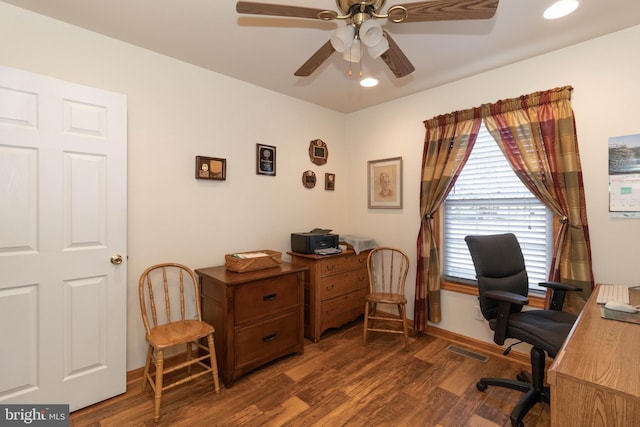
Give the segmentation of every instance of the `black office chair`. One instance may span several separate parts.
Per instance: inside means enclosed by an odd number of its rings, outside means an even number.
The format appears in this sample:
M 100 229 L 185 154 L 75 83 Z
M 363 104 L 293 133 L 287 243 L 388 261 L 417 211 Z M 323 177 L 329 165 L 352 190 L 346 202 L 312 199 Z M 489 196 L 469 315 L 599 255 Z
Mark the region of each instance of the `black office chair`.
M 512 338 L 531 345 L 531 378 L 524 372 L 517 375 L 517 380 L 494 378 L 481 378 L 477 385 L 478 390 L 485 391 L 488 386 L 504 387 L 525 393 L 511 413 L 510 419 L 513 427 L 523 427 L 523 419 L 529 410 L 538 402 L 550 403 L 549 388 L 544 386 L 545 364 L 545 352 L 549 357 L 554 358 L 568 335 L 576 319 L 575 315 L 561 311 L 566 291 L 579 291 L 579 288 L 555 282 L 544 282 L 539 285 L 553 289 L 550 311 L 538 309 L 523 311 L 522 307 L 528 304 L 528 278 L 520 245 L 515 235 L 511 234 L 481 236 L 467 236 L 465 239 L 475 267 L 478 286 L 481 312 L 494 332 L 494 341 L 502 346 L 507 338 Z M 511 346 L 504 351 L 507 355 Z

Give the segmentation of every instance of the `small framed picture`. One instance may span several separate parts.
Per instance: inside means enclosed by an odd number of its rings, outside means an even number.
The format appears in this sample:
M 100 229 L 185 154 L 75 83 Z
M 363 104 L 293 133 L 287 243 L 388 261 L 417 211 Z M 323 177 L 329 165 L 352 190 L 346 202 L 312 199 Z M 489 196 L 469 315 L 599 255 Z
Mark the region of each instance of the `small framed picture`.
M 226 180 L 226 160 L 227 159 L 201 156 L 196 156 L 195 167 L 195 179 L 220 180 Z
M 309 153 L 311 162 L 317 165 L 324 165 L 327 161 L 328 155 L 328 151 L 327 144 L 319 139 L 310 141 Z
M 368 162 L 368 208 L 375 208 L 398 209 L 402 209 L 402 157 L 391 158 L 371 161 Z
M 332 191 L 336 190 L 335 189 L 335 174 L 331 173 L 325 173 L 325 190 Z
M 260 144 L 256 144 L 257 151 L 256 152 L 256 173 L 262 175 L 267 175 L 276 176 L 276 147 L 267 145 Z
M 316 176 L 314 172 L 310 170 L 306 170 L 308 171 L 303 172 L 302 179 L 302 183 L 305 188 L 314 188 L 316 184 Z

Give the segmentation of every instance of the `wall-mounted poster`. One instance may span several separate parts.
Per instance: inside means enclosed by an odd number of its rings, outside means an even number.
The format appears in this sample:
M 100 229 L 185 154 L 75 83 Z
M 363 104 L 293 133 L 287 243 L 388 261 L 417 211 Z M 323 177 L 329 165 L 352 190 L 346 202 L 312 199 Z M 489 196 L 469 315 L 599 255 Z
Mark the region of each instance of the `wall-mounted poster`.
M 609 137 L 609 210 L 612 217 L 635 217 L 640 218 L 640 134 L 614 137 Z

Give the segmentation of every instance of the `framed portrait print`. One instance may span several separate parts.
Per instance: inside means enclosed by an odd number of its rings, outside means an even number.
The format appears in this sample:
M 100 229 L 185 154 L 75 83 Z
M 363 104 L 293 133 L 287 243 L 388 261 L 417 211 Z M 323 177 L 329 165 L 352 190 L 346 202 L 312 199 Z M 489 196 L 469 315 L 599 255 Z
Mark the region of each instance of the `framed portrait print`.
M 368 161 L 368 177 L 367 181 L 368 189 L 368 208 L 402 209 L 402 157 L 397 157 L 377 160 Z
M 226 160 L 227 159 L 201 156 L 196 156 L 195 169 L 195 179 L 220 180 L 226 180 Z
M 260 144 L 256 144 L 257 151 L 256 152 L 256 173 L 261 175 L 265 175 L 276 176 L 276 147 L 267 145 Z

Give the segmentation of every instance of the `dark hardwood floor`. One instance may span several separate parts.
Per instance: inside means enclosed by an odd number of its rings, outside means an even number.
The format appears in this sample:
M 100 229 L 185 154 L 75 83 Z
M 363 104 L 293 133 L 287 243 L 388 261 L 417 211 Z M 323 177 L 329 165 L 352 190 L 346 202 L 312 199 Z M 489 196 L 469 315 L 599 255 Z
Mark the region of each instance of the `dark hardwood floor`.
M 305 355 L 292 355 L 242 377 L 228 390 L 221 384 L 220 394 L 214 394 L 212 382 L 208 376 L 166 391 L 163 397 L 160 422 L 153 423 L 153 399 L 151 390 L 141 393 L 141 378 L 131 381 L 125 394 L 72 413 L 71 426 L 365 426 L 432 426 L 451 427 L 510 426 L 509 413 L 522 394 L 514 391 L 490 387 L 484 394 L 476 389 L 476 380 L 483 376 L 513 377 L 523 368 L 521 364 L 502 357 L 491 356 L 486 364 L 446 349 L 452 342 L 428 335 L 412 336 L 409 352 L 405 351 L 400 335 L 372 333 L 367 346 L 362 346 L 362 322 L 356 322 L 340 329 L 326 332 L 318 343 L 305 342 Z M 537 403 L 524 420 L 526 427 L 549 427 L 549 405 Z

